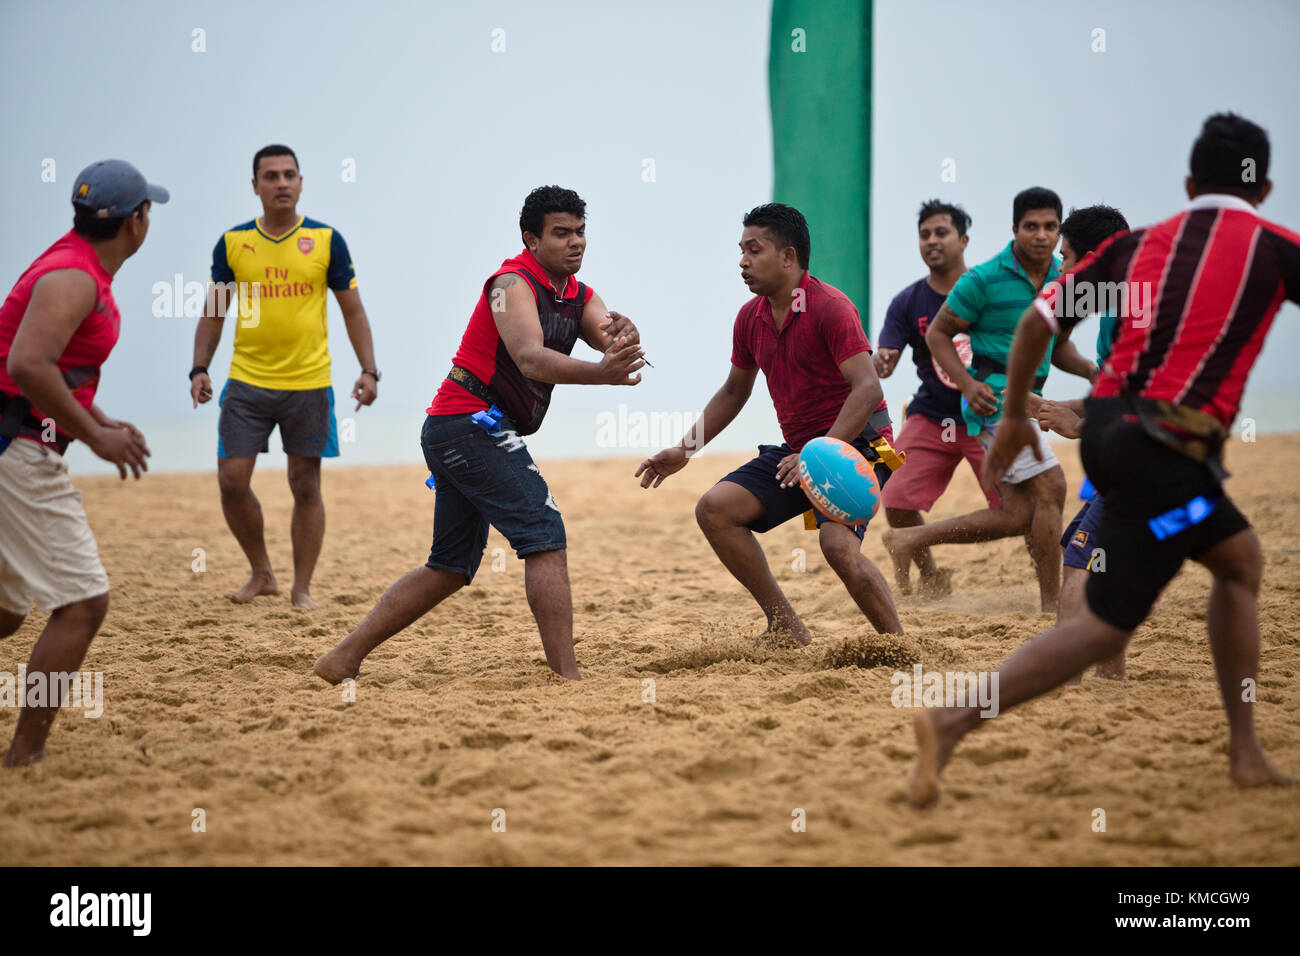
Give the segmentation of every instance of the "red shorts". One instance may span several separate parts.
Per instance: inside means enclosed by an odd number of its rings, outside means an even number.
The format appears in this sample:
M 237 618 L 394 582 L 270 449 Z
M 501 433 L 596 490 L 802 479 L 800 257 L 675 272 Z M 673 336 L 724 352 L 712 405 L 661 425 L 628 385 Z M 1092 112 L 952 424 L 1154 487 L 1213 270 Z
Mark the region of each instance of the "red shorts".
M 894 446 L 906 452 L 906 464 L 893 474 L 883 491 L 883 505 L 887 508 L 928 511 L 947 488 L 957 466 L 963 458 L 968 461 L 978 479 L 984 460 L 984 451 L 976 437 L 967 434 L 965 423 L 959 418 L 946 425 L 938 423 L 919 413 L 906 418 Z M 985 491 L 985 496 L 991 509 L 1001 508 L 999 493 Z

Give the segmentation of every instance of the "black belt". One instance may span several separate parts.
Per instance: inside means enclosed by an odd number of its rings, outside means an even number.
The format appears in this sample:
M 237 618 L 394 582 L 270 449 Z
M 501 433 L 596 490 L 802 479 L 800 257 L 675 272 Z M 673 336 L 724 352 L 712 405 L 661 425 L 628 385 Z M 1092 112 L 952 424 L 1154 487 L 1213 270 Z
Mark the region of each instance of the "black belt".
M 1008 366 L 990 357 L 976 353 L 973 358 L 971 369 L 972 375 L 977 381 L 984 382 L 991 374 L 1000 374 L 1006 376 Z M 1032 386 L 1032 390 L 1039 391 L 1044 387 L 1047 375 L 1035 376 Z
M 1205 464 L 1221 484 L 1229 475 L 1222 461 L 1222 450 L 1229 433 L 1227 428 L 1214 416 L 1187 406 L 1179 405 L 1163 400 L 1145 398 L 1126 392 L 1121 396 L 1149 436 L 1189 459 Z
M 0 440 L 9 440 L 21 436 L 32 438 L 47 446 L 51 444 L 42 438 L 46 425 L 32 413 L 30 401 L 21 395 L 15 396 L 0 392 Z M 61 454 L 65 453 L 71 439 L 56 432 L 53 444 Z M 3 447 L 7 447 L 10 441 L 3 441 Z
M 453 365 L 450 371 L 446 377 L 491 406 L 495 405 L 503 413 L 509 414 L 509 410 L 502 399 L 487 385 L 473 373 L 459 366 Z

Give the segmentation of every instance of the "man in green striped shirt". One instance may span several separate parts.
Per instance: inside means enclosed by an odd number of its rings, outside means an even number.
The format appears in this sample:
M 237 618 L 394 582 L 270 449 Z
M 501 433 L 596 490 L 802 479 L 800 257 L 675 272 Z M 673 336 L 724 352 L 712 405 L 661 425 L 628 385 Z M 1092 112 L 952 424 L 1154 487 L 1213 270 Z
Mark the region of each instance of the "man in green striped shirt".
M 1053 254 L 1058 238 L 1062 209 L 1058 195 L 1049 189 L 1034 187 L 1018 193 L 1013 203 L 1013 238 L 997 256 L 972 268 L 957 281 L 925 337 L 935 359 L 963 392 L 963 423 L 957 422 L 989 449 L 996 433 L 1007 359 L 1019 319 L 1046 282 L 1059 276 L 1060 261 Z M 975 543 L 1024 534 L 1038 577 L 1042 610 L 1056 610 L 1060 585 L 1059 539 L 1066 488 L 1064 474 L 1041 431 L 1037 449 L 1024 449 L 999 485 L 1003 507 L 983 510 L 927 525 L 887 530 L 881 538 L 891 554 L 900 586 L 905 583 L 914 551 L 941 543 Z M 1092 380 L 1097 368 L 1066 340 L 1053 344 L 1051 359 L 1043 362 L 1032 390 L 1039 397 L 1051 365 Z M 951 338 L 962 331 L 968 333 L 974 357 L 969 369 L 961 362 Z

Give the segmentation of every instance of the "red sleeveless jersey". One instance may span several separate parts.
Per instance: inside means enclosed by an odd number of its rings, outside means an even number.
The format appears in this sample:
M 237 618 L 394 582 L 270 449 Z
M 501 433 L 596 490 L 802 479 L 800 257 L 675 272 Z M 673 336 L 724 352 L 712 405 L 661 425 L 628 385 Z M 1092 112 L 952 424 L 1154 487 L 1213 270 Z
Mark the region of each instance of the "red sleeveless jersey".
M 7 361 L 17 331 L 30 302 L 33 286 L 45 273 L 65 269 L 77 269 L 87 273 L 95 280 L 97 289 L 96 305 L 73 334 L 58 361 L 58 366 L 82 407 L 90 410 L 98 385 L 100 368 L 118 341 L 120 330 L 120 314 L 111 291 L 112 278 L 104 268 L 90 243 L 70 230 L 36 259 L 21 276 L 0 308 L 0 391 L 10 396 L 21 395 L 21 390 L 8 374 Z M 46 417 L 34 407 L 31 412 L 39 419 Z
M 527 383 L 515 367 L 499 335 L 487 295 L 487 287 L 498 275 L 516 273 L 529 280 L 536 297 L 538 287 L 553 291 L 546 273 L 531 252 L 525 248 L 520 254 L 507 260 L 486 280 L 452 364 L 473 373 L 480 381 L 493 387 L 516 380 L 520 383 Z M 426 413 L 440 415 L 471 413 L 485 409 L 487 404 L 451 379 L 444 379 Z M 571 275 L 566 282 L 561 299 L 567 303 L 581 294 L 580 306 L 585 306 L 595 293 Z M 573 346 L 573 336 L 564 336 L 567 346 L 550 344 L 548 335 L 548 347 L 558 347 L 567 354 Z M 549 397 L 550 386 L 545 384 L 544 389 Z M 539 299 L 539 313 L 543 304 Z

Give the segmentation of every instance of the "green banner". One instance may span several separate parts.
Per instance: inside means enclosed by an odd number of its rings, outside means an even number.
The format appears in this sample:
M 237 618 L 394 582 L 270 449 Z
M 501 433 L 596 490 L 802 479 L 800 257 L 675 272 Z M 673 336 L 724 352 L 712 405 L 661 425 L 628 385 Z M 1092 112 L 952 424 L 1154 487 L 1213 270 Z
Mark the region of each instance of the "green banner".
M 872 0 L 773 0 L 769 68 L 769 80 L 774 151 L 774 200 L 797 207 L 808 219 L 812 240 L 810 272 L 844 292 L 856 305 L 869 334 L 869 279 L 872 37 Z

